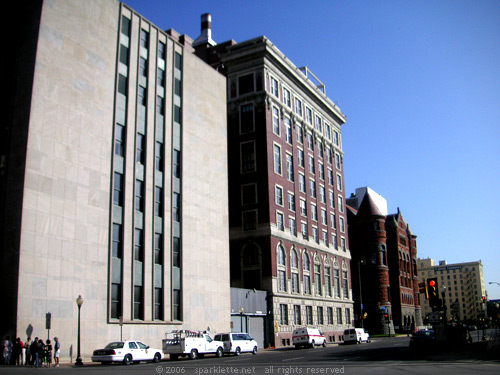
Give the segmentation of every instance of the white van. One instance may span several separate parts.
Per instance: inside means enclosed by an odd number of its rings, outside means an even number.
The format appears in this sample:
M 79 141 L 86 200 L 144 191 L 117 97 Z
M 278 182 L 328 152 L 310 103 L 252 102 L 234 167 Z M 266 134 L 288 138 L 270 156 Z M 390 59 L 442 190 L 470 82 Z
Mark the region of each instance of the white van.
M 301 346 L 314 348 L 316 346 L 321 346 L 326 347 L 326 340 L 325 336 L 321 333 L 319 329 L 311 328 L 300 328 L 293 331 L 292 341 L 293 345 L 297 348 L 301 347 Z
M 362 341 L 369 342 L 370 342 L 370 338 L 368 332 L 366 331 L 362 328 L 352 328 L 350 329 L 346 329 L 344 332 L 344 343 L 359 343 L 359 345 Z
M 255 355 L 258 353 L 258 346 L 256 341 L 247 333 L 224 333 L 215 335 L 215 340 L 222 342 L 224 347 L 224 353 L 228 354 L 231 353 L 235 354 L 237 356 L 244 352 L 250 352 Z

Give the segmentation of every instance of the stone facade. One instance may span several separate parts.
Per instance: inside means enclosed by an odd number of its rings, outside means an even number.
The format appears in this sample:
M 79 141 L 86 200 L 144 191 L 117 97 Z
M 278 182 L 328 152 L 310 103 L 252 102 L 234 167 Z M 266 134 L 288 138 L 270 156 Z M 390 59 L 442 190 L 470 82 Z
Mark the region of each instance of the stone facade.
M 2 322 L 0 336 L 25 337 L 46 337 L 45 313 L 52 313 L 50 336 L 58 336 L 62 344 L 61 362 L 74 361 L 76 356 L 78 311 L 75 300 L 80 294 L 84 300 L 81 310 L 82 358 L 89 361 L 92 350 L 120 337 L 119 315 L 124 320 L 123 336 L 143 341 L 158 348 L 166 331 L 181 328 L 220 331 L 230 330 L 230 316 L 226 108 L 226 79 L 193 54 L 188 37 L 162 31 L 123 4 L 113 0 L 46 0 L 18 6 L 12 16 L 21 18 L 29 16 L 32 23 L 41 25 L 39 30 L 30 30 L 18 41 L 20 51 L 29 41 L 36 46 L 36 57 L 26 58 L 22 55 L 15 65 L 28 67 L 17 78 L 24 89 L 12 84 L 14 95 L 28 103 L 24 108 L 10 108 L 15 129 L 6 141 L 6 173 L 2 174 L 1 189 L 11 202 L 19 202 L 18 207 L 2 200 L 2 282 L 13 287 L 3 311 L 10 317 Z M 122 226 L 119 238 L 114 237 L 116 224 Z M 122 175 L 123 185 L 117 184 L 117 174 Z M 163 154 L 157 152 L 158 142 L 162 145 Z M 147 35 L 147 44 L 143 46 L 143 35 Z M 181 159 L 173 159 L 177 149 Z M 114 245 L 121 249 L 117 258 Z M 161 157 L 161 170 L 155 166 Z M 176 289 L 180 298 L 172 297 Z M 22 115 L 28 109 L 29 119 Z

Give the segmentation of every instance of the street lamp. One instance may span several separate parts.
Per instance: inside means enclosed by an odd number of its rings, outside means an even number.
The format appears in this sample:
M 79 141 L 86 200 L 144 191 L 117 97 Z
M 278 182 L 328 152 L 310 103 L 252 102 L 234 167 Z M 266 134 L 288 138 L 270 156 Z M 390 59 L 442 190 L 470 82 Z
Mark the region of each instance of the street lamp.
M 489 282 L 490 286 L 492 284 L 498 284 L 496 285 L 500 286 L 500 283 L 496 282 Z
M 75 364 L 77 366 L 83 366 L 83 364 L 80 352 L 80 313 L 81 307 L 83 303 L 83 299 L 80 294 L 76 300 L 76 303 L 78 307 L 78 334 L 77 353 L 77 358 Z
M 445 299 L 445 293 L 447 288 L 446 285 L 442 285 L 441 287 L 442 305 L 443 310 L 444 314 L 444 321 L 446 324 L 447 320 L 447 309 Z

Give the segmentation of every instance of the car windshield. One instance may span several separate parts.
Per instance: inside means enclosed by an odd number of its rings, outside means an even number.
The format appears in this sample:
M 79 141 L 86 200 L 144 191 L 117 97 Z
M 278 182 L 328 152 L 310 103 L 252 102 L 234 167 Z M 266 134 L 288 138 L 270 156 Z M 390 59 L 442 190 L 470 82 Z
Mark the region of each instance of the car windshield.
M 418 331 L 412 336 L 425 336 L 430 337 L 434 336 L 434 331 L 430 330 L 420 330 L 422 331 Z
M 119 349 L 123 348 L 124 344 L 124 342 L 113 342 L 111 343 L 107 344 L 105 348 L 112 349 Z

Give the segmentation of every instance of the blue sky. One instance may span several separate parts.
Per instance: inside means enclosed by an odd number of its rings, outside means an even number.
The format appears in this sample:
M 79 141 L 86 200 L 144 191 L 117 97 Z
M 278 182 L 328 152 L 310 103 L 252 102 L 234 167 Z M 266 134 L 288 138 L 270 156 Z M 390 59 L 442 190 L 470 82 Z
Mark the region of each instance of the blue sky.
M 500 299 L 500 286 L 487 284 L 491 281 L 500 282 L 500 159 L 500 1 L 444 0 L 436 1 L 384 0 L 321 0 L 312 1 L 276 0 L 230 1 L 202 0 L 125 0 L 133 9 L 162 29 L 173 29 L 194 39 L 200 34 L 200 15 L 206 12 L 212 13 L 212 38 L 219 43 L 231 39 L 240 42 L 262 35 L 267 36 L 297 67 L 306 66 L 326 85 L 326 93 L 348 117 L 342 131 L 345 156 L 345 180 L 347 197 L 358 187 L 368 186 L 386 198 L 390 213 L 396 213 L 398 206 L 416 236 L 419 256 L 452 263 L 482 260 L 484 267 L 485 282 L 490 299 Z

